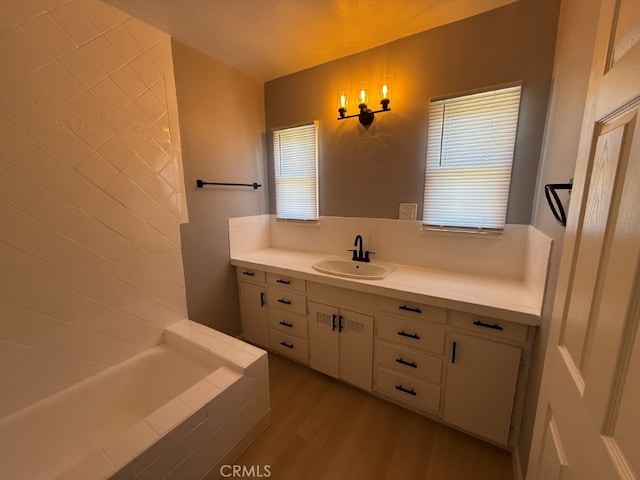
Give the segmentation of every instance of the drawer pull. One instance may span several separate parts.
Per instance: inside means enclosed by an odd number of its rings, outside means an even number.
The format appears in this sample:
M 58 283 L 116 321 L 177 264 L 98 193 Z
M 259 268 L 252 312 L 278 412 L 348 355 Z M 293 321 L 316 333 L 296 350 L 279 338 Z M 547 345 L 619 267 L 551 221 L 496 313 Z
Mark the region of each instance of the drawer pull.
M 416 363 L 414 362 L 408 362 L 401 357 L 395 359 L 396 362 L 401 364 L 407 366 L 414 368 L 418 368 Z
M 339 333 L 342 332 L 343 328 L 344 328 L 343 323 L 344 317 L 341 315 L 338 316 L 339 322 Z
M 397 335 L 406 337 L 419 340 L 420 338 L 420 336 L 416 334 L 407 333 L 403 330 L 397 332 Z
M 473 322 L 473 325 L 479 326 L 481 327 L 488 328 L 501 331 L 505 329 L 501 326 L 497 324 L 490 324 L 477 320 Z
M 337 315 L 335 314 L 333 314 L 332 317 L 332 331 L 335 331 L 336 327 L 336 319 Z
M 452 352 L 451 363 L 454 364 L 455 364 L 456 356 L 457 342 L 454 341 L 452 344 Z
M 394 387 L 398 390 L 411 395 L 415 396 L 417 395 L 414 389 L 408 389 L 404 387 L 401 385 L 397 385 Z
M 282 321 L 280 321 L 279 324 L 285 326 L 289 328 L 293 328 L 293 324 L 288 322 Z
M 260 306 L 262 307 L 264 306 L 266 302 L 265 301 L 265 294 L 264 292 L 260 292 Z
M 247 276 L 251 276 L 251 277 L 255 276 L 255 273 L 250 271 L 243 271 L 242 274 Z
M 290 300 L 282 299 L 281 299 L 276 300 L 280 303 L 287 305 L 291 305 L 292 302 Z
M 288 285 L 291 283 L 289 280 L 281 279 L 277 279 L 276 282 L 283 284 Z
M 410 307 L 405 305 L 401 305 L 397 307 L 402 310 L 411 312 L 416 313 L 422 313 L 422 311 L 420 308 L 414 307 Z
M 287 348 L 292 349 L 294 348 L 293 344 L 291 344 L 285 341 L 281 341 L 280 344 L 281 345 Z

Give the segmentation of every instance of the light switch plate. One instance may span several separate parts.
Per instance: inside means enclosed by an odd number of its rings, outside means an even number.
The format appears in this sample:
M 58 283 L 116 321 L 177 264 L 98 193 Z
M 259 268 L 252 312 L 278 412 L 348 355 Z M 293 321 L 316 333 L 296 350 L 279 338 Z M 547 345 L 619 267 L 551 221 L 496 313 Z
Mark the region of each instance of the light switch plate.
M 399 220 L 416 220 L 417 204 L 415 203 L 400 203 L 399 208 Z

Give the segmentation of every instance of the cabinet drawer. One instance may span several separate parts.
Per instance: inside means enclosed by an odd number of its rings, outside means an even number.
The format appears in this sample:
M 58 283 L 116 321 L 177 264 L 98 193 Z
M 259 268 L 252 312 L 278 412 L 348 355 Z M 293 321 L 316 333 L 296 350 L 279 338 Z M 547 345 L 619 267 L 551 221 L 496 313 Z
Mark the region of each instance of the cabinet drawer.
M 442 354 L 444 350 L 445 327 L 440 325 L 436 325 L 425 322 L 417 322 L 382 315 L 378 317 L 378 336 L 382 338 L 414 348 L 438 354 Z
M 527 325 L 510 322 L 458 311 L 452 311 L 451 322 L 452 326 L 474 332 L 501 338 L 522 342 L 526 342 L 528 326 Z
M 306 317 L 292 315 L 271 309 L 269 311 L 269 323 L 271 328 L 282 332 L 286 334 L 289 334 L 306 340 L 308 336 L 307 333 L 307 321 Z
M 376 357 L 377 363 L 388 368 L 402 372 L 407 375 L 409 375 L 434 383 L 440 383 L 442 372 L 442 359 L 418 353 L 407 349 L 403 347 L 378 341 L 376 345 Z
M 382 367 L 377 367 L 376 372 L 376 390 L 384 393 L 402 402 L 424 410 L 428 410 L 438 412 L 440 408 L 440 388 L 436 386 L 419 381 L 414 378 L 392 371 Z
M 285 355 L 293 357 L 303 361 L 307 362 L 309 357 L 308 352 L 308 342 L 284 333 L 274 329 L 270 329 L 270 348 Z
M 236 267 L 236 273 L 238 281 L 243 281 L 251 283 L 265 284 L 265 272 L 249 268 L 240 267 Z
M 300 315 L 306 315 L 306 296 L 301 294 L 295 293 L 277 288 L 268 287 L 268 295 L 269 307 L 286 311 Z
M 385 297 L 380 297 L 379 302 L 379 306 L 380 310 L 397 315 L 403 315 L 411 318 L 422 319 L 437 323 L 446 324 L 447 310 L 443 308 L 437 307 Z
M 283 289 L 289 291 L 294 291 L 304 293 L 306 292 L 306 281 L 301 279 L 291 277 L 272 273 L 267 273 L 267 283 Z

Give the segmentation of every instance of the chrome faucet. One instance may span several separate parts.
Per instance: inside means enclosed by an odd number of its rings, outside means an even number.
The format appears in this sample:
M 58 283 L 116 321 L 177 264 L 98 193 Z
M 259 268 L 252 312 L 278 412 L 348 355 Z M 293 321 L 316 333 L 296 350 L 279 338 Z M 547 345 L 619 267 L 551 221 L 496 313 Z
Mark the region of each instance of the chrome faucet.
M 355 238 L 354 247 L 359 247 L 356 249 L 350 249 L 349 251 L 353 252 L 352 260 L 355 261 L 366 262 L 370 262 L 370 257 L 369 259 L 370 254 L 374 254 L 376 252 L 363 251 L 363 241 L 362 236 L 358 234 Z

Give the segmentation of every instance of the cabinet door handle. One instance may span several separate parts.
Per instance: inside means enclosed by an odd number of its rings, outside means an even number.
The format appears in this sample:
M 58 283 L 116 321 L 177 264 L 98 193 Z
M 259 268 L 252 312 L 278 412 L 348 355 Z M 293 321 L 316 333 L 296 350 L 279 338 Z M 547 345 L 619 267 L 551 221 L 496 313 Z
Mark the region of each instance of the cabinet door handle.
M 333 314 L 332 317 L 332 331 L 335 331 L 336 327 L 336 314 Z
M 397 335 L 406 337 L 414 339 L 420 339 L 420 336 L 417 334 L 406 333 L 404 330 L 397 332 Z
M 283 284 L 288 285 L 291 283 L 289 280 L 281 279 L 277 279 L 276 282 L 279 283 Z
M 416 313 L 422 313 L 422 311 L 420 308 L 414 307 L 410 307 L 405 305 L 401 305 L 397 307 L 402 310 L 411 312 Z
M 451 363 L 454 364 L 455 364 L 456 356 L 457 342 L 454 341 L 452 344 L 452 352 Z
M 260 292 L 260 306 L 262 307 L 264 306 L 266 302 L 265 301 L 265 294 L 264 292 Z
M 281 299 L 276 300 L 280 303 L 288 305 L 291 305 L 292 302 L 290 300 L 282 299 Z
M 408 362 L 401 357 L 395 359 L 396 362 L 401 364 L 407 366 L 414 368 L 417 368 L 417 364 L 414 362 Z
M 479 326 L 481 327 L 488 328 L 501 331 L 505 329 L 501 326 L 497 324 L 490 324 L 477 320 L 473 322 L 473 325 Z
M 285 347 L 291 349 L 293 349 L 294 348 L 293 344 L 291 344 L 285 341 L 281 341 L 280 344 Z
M 342 332 L 343 328 L 343 320 L 345 318 L 341 315 L 338 316 L 339 320 L 339 333 Z
M 415 396 L 417 395 L 414 389 L 408 389 L 404 387 L 401 385 L 397 385 L 394 387 L 398 390 L 411 395 Z
M 251 276 L 251 277 L 255 276 L 255 273 L 250 271 L 243 271 L 242 274 L 247 276 Z
M 289 322 L 281 321 L 280 320 L 279 324 L 289 328 L 293 328 L 293 324 Z

